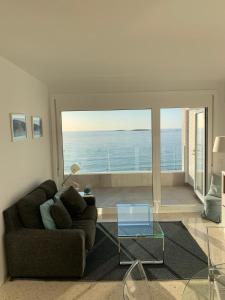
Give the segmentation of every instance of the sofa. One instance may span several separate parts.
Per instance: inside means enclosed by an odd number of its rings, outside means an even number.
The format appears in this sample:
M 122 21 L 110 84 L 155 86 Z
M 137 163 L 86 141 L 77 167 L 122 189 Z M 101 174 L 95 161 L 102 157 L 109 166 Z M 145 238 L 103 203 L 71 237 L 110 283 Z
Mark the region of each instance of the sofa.
M 86 255 L 92 248 L 94 244 L 96 231 L 97 210 L 95 204 L 95 198 L 91 197 L 83 198 L 87 205 L 83 213 L 78 215 L 72 219 L 72 227 L 69 229 L 61 229 L 49 230 L 44 228 L 40 213 L 40 205 L 48 199 L 54 198 L 54 196 L 58 191 L 54 180 L 47 180 L 3 212 L 5 225 L 5 248 L 8 272 L 10 277 L 22 277 L 26 278 L 33 277 L 41 278 L 52 277 L 82 277 L 85 269 Z M 24 223 L 24 217 L 26 222 Z

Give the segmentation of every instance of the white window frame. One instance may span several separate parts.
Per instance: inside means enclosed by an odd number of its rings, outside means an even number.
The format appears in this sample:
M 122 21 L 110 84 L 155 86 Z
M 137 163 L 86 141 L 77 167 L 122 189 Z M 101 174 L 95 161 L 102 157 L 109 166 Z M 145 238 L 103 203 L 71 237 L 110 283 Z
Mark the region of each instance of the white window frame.
M 152 156 L 153 164 L 152 168 L 153 184 L 153 195 L 155 212 L 182 211 L 198 211 L 199 207 L 192 205 L 161 205 L 160 151 L 160 109 L 173 108 L 199 108 L 208 107 L 208 113 L 208 166 L 207 171 L 208 177 L 210 177 L 212 166 L 212 153 L 213 125 L 213 102 L 217 95 L 215 90 L 206 90 L 202 91 L 194 91 L 164 92 L 144 93 L 104 94 L 95 94 L 81 95 L 67 94 L 55 95 L 51 100 L 52 135 L 53 147 L 53 177 L 60 186 L 64 175 L 63 156 L 62 124 L 61 115 L 61 111 L 79 111 L 120 110 L 124 109 L 128 110 L 151 109 L 152 123 Z

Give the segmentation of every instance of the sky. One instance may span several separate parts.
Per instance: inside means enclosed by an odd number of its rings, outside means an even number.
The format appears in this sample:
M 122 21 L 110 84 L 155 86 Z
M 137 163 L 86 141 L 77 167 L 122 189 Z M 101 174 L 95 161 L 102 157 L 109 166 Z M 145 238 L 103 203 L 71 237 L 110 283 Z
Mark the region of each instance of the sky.
M 146 109 L 144 110 L 123 110 L 101 111 L 80 111 L 62 112 L 62 127 L 63 131 L 86 131 L 109 130 L 122 130 L 145 129 L 151 129 L 151 109 Z M 170 109 L 161 109 L 161 128 L 180 128 L 182 123 L 182 109 Z

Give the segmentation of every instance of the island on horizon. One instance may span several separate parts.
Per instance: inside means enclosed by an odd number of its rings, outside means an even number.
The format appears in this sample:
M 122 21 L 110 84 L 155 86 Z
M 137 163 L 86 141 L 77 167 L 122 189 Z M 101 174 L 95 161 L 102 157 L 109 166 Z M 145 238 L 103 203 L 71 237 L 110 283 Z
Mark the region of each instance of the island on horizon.
M 148 131 L 151 129 L 126 129 L 128 130 L 123 129 L 120 129 L 116 130 L 112 130 L 115 131 Z

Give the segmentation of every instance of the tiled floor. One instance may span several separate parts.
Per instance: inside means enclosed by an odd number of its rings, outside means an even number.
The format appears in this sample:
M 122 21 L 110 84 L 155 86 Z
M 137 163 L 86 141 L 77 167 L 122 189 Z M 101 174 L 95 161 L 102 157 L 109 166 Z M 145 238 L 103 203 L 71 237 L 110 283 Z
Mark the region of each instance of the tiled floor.
M 118 300 L 122 299 L 122 282 L 93 282 L 81 283 L 73 281 L 55 281 L 33 280 L 13 280 L 5 283 L 0 289 L 0 299 L 3 300 L 73 300 L 77 299 L 82 300 L 103 300 L 107 299 L 114 300 Z M 206 226 L 215 226 L 215 224 L 201 219 L 198 213 L 174 214 L 161 214 L 156 216 L 160 220 L 182 220 L 193 236 L 205 252 L 207 253 L 207 249 Z M 182 293 L 186 283 L 186 281 L 180 280 L 178 281 L 154 281 L 150 282 L 151 292 L 153 299 L 164 300 L 168 300 L 181 299 Z M 108 221 L 115 220 L 115 216 L 111 215 L 101 216 L 99 218 Z M 215 235 L 215 245 L 217 238 Z
M 100 188 L 93 188 L 93 193 L 96 197 L 97 205 L 99 207 L 115 207 L 117 203 L 152 203 L 153 196 L 151 187 L 102 187 Z M 201 204 L 197 197 L 194 193 L 193 188 L 188 185 L 182 186 L 162 186 L 162 205 L 174 205 Z

